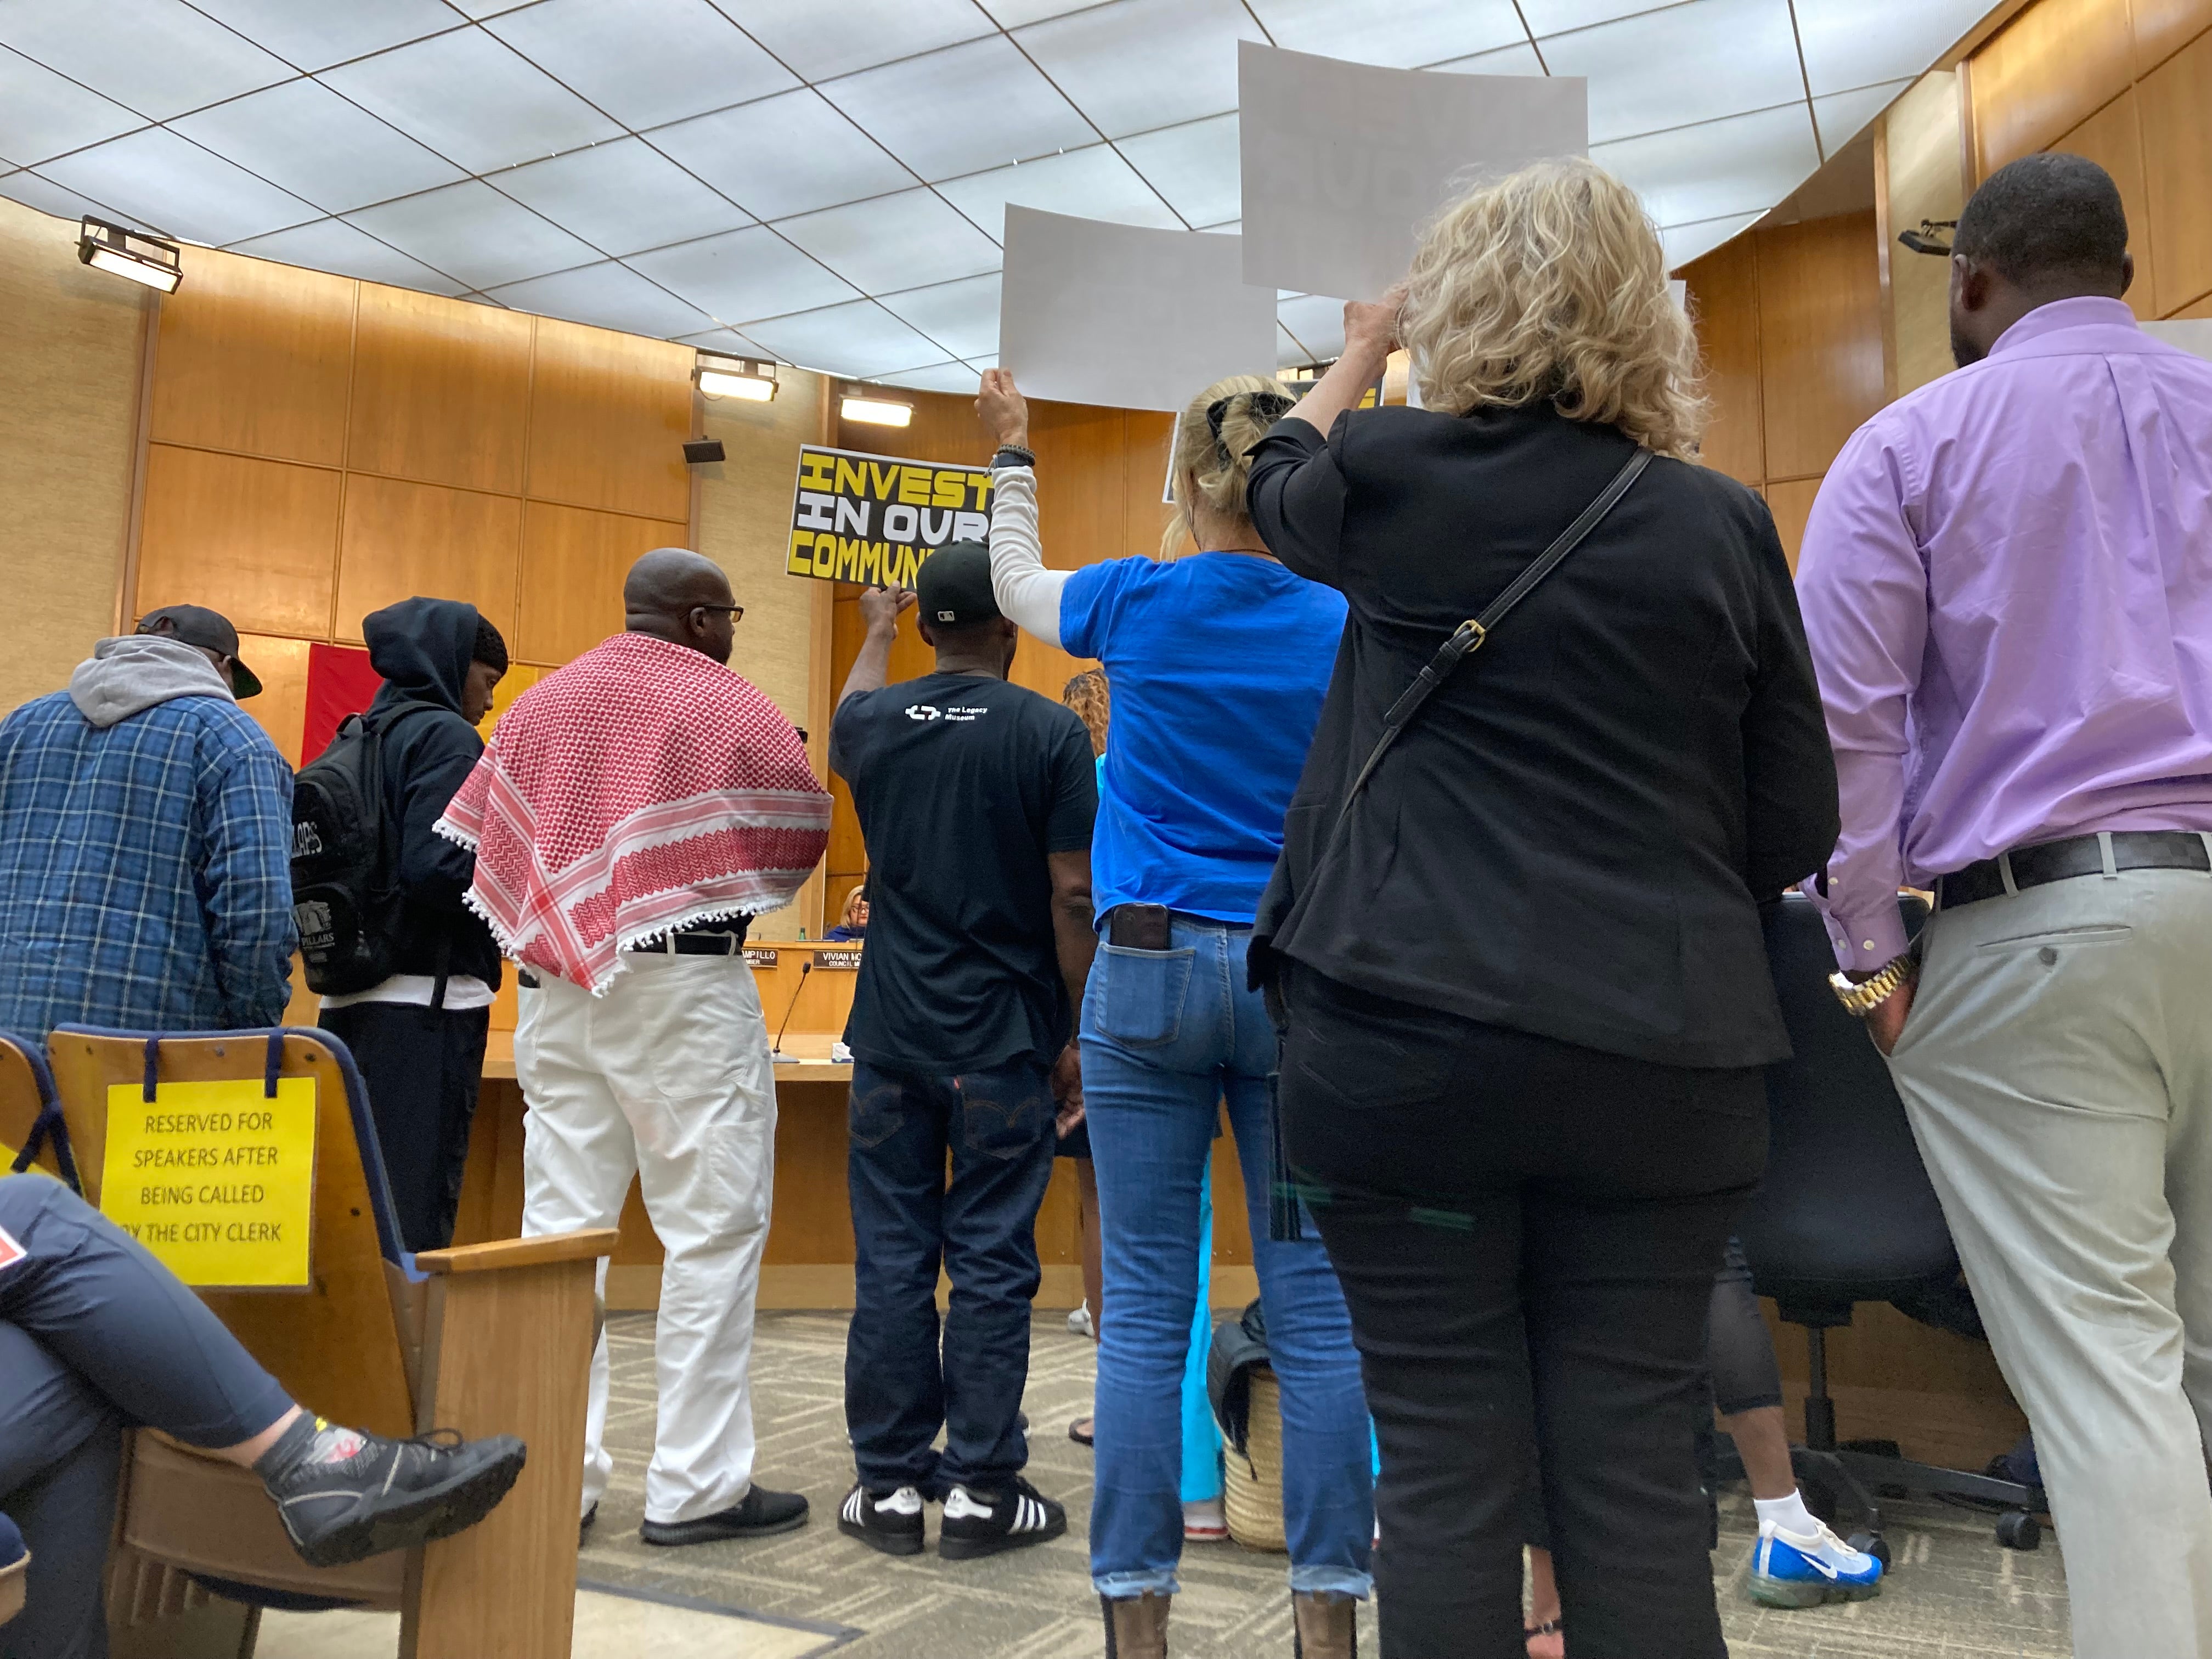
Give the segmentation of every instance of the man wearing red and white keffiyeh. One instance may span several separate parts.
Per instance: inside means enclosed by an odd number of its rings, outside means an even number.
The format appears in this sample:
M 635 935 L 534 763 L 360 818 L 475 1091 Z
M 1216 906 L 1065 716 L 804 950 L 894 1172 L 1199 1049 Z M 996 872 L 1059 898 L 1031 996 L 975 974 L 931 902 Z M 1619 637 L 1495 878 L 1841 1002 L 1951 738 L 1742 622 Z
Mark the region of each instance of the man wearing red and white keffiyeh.
M 768 1034 L 743 942 L 750 918 L 787 902 L 825 851 L 831 799 L 811 770 L 799 735 L 765 696 L 727 666 L 739 607 L 720 568 L 694 552 L 662 548 L 637 561 L 624 585 L 626 629 L 518 698 L 437 828 L 477 853 L 469 902 L 523 969 L 514 1061 L 526 1101 L 524 1235 L 616 1226 L 634 1173 L 665 1253 L 656 1340 L 659 1415 L 641 1536 L 656 1545 L 758 1536 L 804 1525 L 806 1499 L 757 1486 L 748 1370 L 758 1273 L 769 1219 L 776 1103 Z M 612 1469 L 603 1443 L 609 1373 L 604 1336 L 592 1356 L 581 1511 L 587 1525 Z

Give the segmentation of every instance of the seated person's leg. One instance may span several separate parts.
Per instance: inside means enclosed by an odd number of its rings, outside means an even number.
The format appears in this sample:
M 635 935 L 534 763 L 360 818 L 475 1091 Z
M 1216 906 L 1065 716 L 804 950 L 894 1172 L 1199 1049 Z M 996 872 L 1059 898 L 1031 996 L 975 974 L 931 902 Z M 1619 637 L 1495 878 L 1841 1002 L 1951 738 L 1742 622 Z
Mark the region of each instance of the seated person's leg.
M 31 1558 L 23 1586 L 27 1596 L 21 1614 L 0 1626 L 0 1659 L 96 1659 L 106 1651 L 101 1589 L 116 1494 L 120 1426 L 113 1414 L 82 1380 L 29 1335 L 9 1323 L 0 1325 L 0 1506 L 19 1528 Z
M 1753 1494 L 1760 1525 L 1747 1589 L 1753 1599 L 1772 1607 L 1804 1607 L 1830 1600 L 1858 1599 L 1879 1594 L 1883 1570 L 1879 1559 L 1846 1547 L 1802 1502 L 1791 1462 L 1778 1367 L 1739 1243 L 1731 1237 L 1711 1296 L 1708 1334 L 1708 1362 L 1721 1425 L 1734 1439 Z
M 301 1411 L 197 1297 L 133 1239 L 55 1181 L 31 1175 L 0 1177 L 0 1226 L 28 1254 L 0 1272 L 0 1322 L 20 1328 L 84 1381 L 126 1425 L 150 1426 L 262 1475 L 295 1547 L 312 1565 L 331 1565 L 416 1544 L 475 1524 L 504 1496 L 525 1460 L 522 1443 L 508 1436 L 445 1444 L 392 1441 L 327 1424 Z

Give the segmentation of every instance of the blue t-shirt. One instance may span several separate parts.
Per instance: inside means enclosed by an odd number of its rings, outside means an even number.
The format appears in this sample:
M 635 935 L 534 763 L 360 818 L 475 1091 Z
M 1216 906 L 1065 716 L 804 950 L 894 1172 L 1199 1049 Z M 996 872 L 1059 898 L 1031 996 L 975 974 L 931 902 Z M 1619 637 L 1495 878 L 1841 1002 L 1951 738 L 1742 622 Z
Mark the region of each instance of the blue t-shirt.
M 1099 915 L 1123 902 L 1152 903 L 1224 921 L 1250 924 L 1282 845 L 1285 817 L 1315 731 L 1346 619 L 1346 602 L 1336 590 L 1308 582 L 1269 559 L 1237 553 L 1205 553 L 1164 563 L 1132 556 L 1079 569 L 1061 592 L 1061 644 L 1073 654 L 1101 659 L 1109 681 L 1113 713 L 1092 852 L 1093 897 Z

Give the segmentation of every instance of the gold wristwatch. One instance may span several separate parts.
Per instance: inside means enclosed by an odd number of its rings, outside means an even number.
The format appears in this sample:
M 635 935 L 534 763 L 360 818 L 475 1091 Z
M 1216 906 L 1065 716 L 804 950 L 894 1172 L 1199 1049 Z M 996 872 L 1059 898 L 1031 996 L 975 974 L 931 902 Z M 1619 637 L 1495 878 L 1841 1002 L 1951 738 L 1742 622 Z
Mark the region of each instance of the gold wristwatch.
M 1854 981 L 1841 971 L 1832 973 L 1828 981 L 1847 1013 L 1863 1020 L 1900 988 L 1917 980 L 1920 965 L 1917 953 L 1909 950 L 1885 964 L 1882 968 L 1863 981 Z

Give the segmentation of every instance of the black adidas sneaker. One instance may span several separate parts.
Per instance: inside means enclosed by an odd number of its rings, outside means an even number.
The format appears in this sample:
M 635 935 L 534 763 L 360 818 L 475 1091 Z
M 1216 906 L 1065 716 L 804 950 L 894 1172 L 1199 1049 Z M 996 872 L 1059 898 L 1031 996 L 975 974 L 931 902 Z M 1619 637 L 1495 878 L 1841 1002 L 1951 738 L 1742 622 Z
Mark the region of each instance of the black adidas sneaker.
M 946 1559 L 968 1559 L 1034 1545 L 1060 1536 L 1066 1530 L 1064 1506 L 1042 1495 L 1024 1479 L 1016 1475 L 1007 1486 L 990 1490 L 955 1484 L 945 1498 L 939 1553 Z
M 886 1554 L 915 1556 L 925 1548 L 923 1501 L 915 1486 L 904 1486 L 878 1497 L 857 1482 L 839 1507 L 838 1529 Z
M 335 1566 L 453 1534 L 479 1522 L 502 1499 L 525 1465 L 525 1444 L 511 1435 L 464 1441 L 449 1430 L 399 1441 L 341 1429 L 356 1443 L 349 1454 L 300 1462 L 265 1483 L 296 1551 L 311 1566 Z M 315 1419 L 318 1434 L 329 1434 L 329 1426 Z

